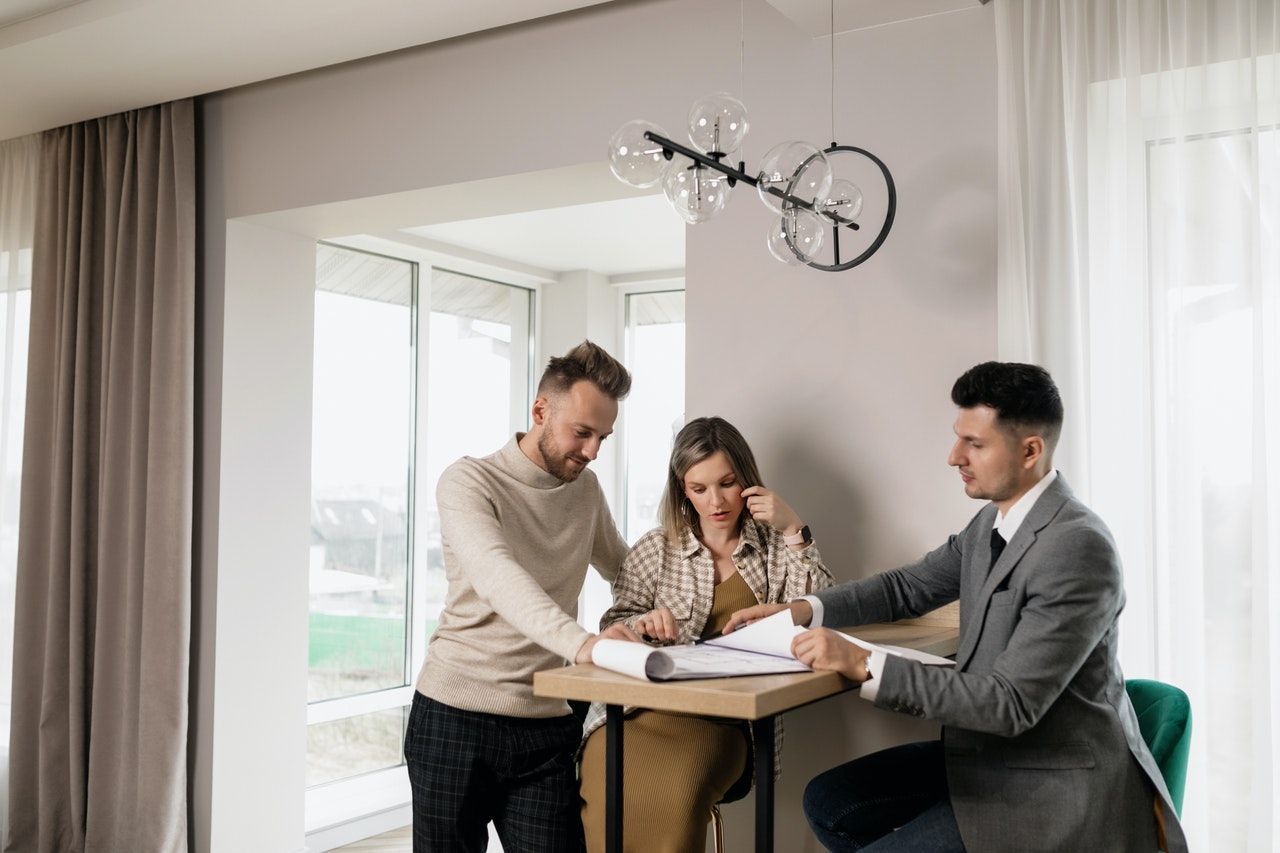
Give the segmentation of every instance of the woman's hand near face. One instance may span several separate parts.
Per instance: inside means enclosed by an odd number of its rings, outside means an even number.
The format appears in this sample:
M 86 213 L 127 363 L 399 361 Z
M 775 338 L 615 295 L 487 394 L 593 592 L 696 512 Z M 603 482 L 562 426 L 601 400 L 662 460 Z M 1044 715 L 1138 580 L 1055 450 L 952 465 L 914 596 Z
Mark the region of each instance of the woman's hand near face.
M 767 524 L 786 535 L 793 535 L 801 530 L 803 523 L 793 509 L 776 493 L 762 486 L 753 486 L 742 491 L 742 496 L 746 499 L 747 509 L 753 519 Z
M 665 607 L 658 607 L 639 617 L 633 623 L 635 630 L 647 638 L 652 638 L 659 641 L 675 641 L 678 637 L 678 627 L 675 619 L 669 609 Z

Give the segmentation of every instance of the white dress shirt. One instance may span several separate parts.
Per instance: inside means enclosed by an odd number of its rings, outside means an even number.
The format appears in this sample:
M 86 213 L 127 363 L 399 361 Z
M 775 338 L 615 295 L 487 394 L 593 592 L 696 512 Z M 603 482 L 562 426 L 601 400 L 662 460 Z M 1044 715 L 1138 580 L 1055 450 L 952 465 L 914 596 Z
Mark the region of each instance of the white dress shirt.
M 1006 544 L 1011 540 L 1039 498 L 1056 479 L 1058 472 L 1054 468 L 1029 490 L 1005 513 L 998 513 L 992 529 L 1000 533 Z M 866 665 L 870 678 L 860 686 L 859 695 L 867 701 L 874 701 L 878 693 L 879 683 L 874 677 L 877 673 L 882 673 L 887 655 L 884 651 L 876 651 L 871 653 Z M 821 601 L 814 596 L 806 595 L 801 599 L 809 602 L 814 612 L 809 628 L 823 627 L 823 607 Z

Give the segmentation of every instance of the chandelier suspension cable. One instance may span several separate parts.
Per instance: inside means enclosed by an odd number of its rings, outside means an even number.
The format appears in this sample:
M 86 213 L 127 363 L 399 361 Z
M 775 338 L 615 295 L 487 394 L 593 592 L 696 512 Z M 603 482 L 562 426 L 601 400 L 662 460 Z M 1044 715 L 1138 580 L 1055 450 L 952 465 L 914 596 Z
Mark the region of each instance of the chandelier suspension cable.
M 739 56 L 739 99 L 745 102 L 746 98 L 745 85 L 745 0 L 740 0 Z
M 834 7 L 835 0 L 831 0 L 830 5 L 830 95 L 831 99 L 830 114 L 832 147 L 836 145 L 835 124 L 835 67 L 834 28 L 835 24 Z

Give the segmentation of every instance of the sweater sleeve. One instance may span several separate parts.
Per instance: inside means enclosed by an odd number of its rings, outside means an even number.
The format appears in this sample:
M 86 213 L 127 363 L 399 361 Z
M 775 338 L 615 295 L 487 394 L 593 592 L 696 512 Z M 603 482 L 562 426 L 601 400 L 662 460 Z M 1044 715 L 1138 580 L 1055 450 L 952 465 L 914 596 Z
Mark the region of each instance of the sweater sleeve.
M 520 563 L 504 536 L 495 506 L 465 460 L 451 466 L 442 475 L 437 488 L 437 502 L 440 515 L 442 540 L 447 543 L 455 559 L 457 569 L 495 613 L 533 641 L 570 661 L 575 660 L 578 651 L 590 635 L 554 601 Z
M 601 618 L 601 630 L 624 619 L 628 627 L 635 628 L 635 619 L 653 609 L 655 605 L 657 580 L 661 569 L 665 538 L 661 530 L 654 530 L 642 537 L 626 556 L 613 584 L 613 603 Z
M 612 584 L 616 579 L 624 560 L 629 552 L 629 548 L 619 532 L 603 492 L 597 487 L 598 504 L 596 525 L 594 533 L 591 562 L 601 576 Z

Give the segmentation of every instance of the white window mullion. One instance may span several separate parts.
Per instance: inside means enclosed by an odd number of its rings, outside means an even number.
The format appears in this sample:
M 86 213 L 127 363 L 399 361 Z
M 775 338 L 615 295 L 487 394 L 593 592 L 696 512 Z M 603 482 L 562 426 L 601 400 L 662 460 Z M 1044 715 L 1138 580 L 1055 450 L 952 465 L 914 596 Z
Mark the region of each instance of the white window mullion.
M 325 701 L 309 703 L 307 710 L 307 725 L 313 725 L 405 706 L 411 703 L 414 688 L 410 685 L 361 695 L 343 697 Z

